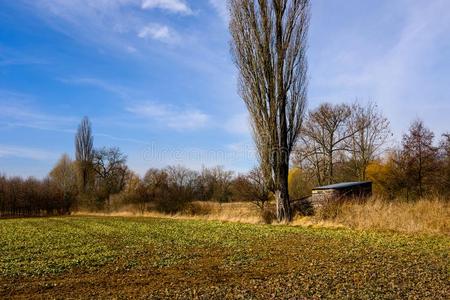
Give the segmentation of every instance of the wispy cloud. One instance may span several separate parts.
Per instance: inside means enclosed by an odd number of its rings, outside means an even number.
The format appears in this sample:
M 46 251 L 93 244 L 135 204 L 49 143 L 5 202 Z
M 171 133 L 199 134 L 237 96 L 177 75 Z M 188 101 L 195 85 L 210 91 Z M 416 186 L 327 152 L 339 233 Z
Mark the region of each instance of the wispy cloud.
M 0 42 L 0 66 L 4 66 L 25 65 L 40 65 L 49 64 L 48 59 L 44 59 L 27 53 L 22 53 L 21 51 L 4 46 Z
M 99 78 L 89 77 L 71 77 L 67 78 L 59 78 L 60 81 L 65 83 L 77 85 L 81 85 L 94 87 L 108 92 L 116 95 L 122 98 L 127 98 L 130 96 L 131 90 L 118 84 L 114 84 L 107 81 Z
M 4 128 L 13 128 L 17 127 L 34 129 L 48 131 L 66 133 L 71 135 L 75 134 L 76 130 L 81 118 L 78 116 L 68 116 L 56 115 L 43 112 L 35 108 L 32 108 L 34 101 L 32 96 L 15 92 L 0 90 L 0 104 L 0 125 Z M 110 134 L 98 132 L 94 132 L 94 137 L 103 137 L 112 140 L 124 142 L 129 142 L 148 146 L 149 142 L 143 140 L 118 136 Z M 121 123 L 114 120 L 113 119 L 94 119 L 95 123 L 107 127 L 112 125 L 121 127 L 125 127 L 127 123 Z M 14 149 L 10 147 L 9 149 Z
M 54 153 L 50 152 L 46 150 L 35 148 L 0 144 L 0 158 L 6 158 L 10 157 L 30 159 L 33 160 L 51 160 L 55 159 L 58 155 Z
M 150 23 L 139 30 L 138 34 L 138 38 L 139 37 L 143 39 L 150 39 L 159 41 L 167 43 L 173 43 L 177 41 L 178 40 L 178 36 L 173 29 L 169 28 L 168 26 L 156 23 Z
M 144 0 L 141 5 L 143 9 L 150 9 L 157 8 L 171 12 L 177 13 L 188 14 L 188 15 L 193 13 L 192 10 L 185 1 L 181 0 Z
M 184 26 L 184 21 L 177 16 L 162 14 L 156 10 L 167 9 L 194 13 L 184 15 L 189 16 L 195 13 L 186 0 L 180 1 L 111 0 L 80 0 L 76 1 L 60 0 L 38 0 L 30 2 L 25 0 L 17 0 L 24 8 L 28 8 L 32 14 L 40 18 L 55 30 L 59 31 L 73 39 L 85 44 L 92 49 L 106 54 L 115 55 L 125 53 L 139 59 L 142 64 L 153 63 L 156 57 L 163 59 L 170 63 L 186 66 L 197 72 L 211 72 L 228 76 L 235 71 L 230 65 L 228 49 L 226 40 L 220 42 L 220 35 L 227 39 L 226 30 L 223 26 L 208 26 L 202 25 L 200 29 L 190 25 Z M 222 0 L 213 3 L 223 17 L 227 16 L 225 2 L 221 5 Z M 202 24 L 203 19 L 197 18 L 186 23 L 191 25 L 194 21 Z
M 133 102 L 132 98 L 140 98 L 147 93 L 139 89 L 135 89 L 112 83 L 102 79 L 91 77 L 79 77 L 75 78 L 61 79 L 61 81 L 73 84 L 77 84 L 90 86 L 101 89 L 118 96 L 124 101 L 125 112 L 126 111 L 139 118 L 132 121 L 135 126 L 141 126 L 139 119 L 149 119 L 157 122 L 161 125 L 172 129 L 181 130 L 192 130 L 202 128 L 210 123 L 210 116 L 204 112 L 197 109 L 185 109 L 169 104 L 164 104 L 152 101 Z M 124 140 L 121 138 L 113 137 L 108 135 L 103 136 L 118 140 Z M 133 141 L 137 143 L 145 144 L 146 142 L 138 140 Z M 130 120 L 125 124 L 120 124 L 122 126 L 130 125 Z M 118 119 L 113 122 L 118 122 Z
M 208 124 L 210 119 L 209 115 L 201 111 L 194 109 L 181 109 L 172 105 L 166 105 L 154 102 L 146 102 L 127 107 L 127 111 L 137 116 L 147 118 L 158 121 L 161 125 L 165 125 L 170 128 L 178 130 L 189 130 L 198 129 L 204 127 Z
M 143 145 L 149 145 L 150 143 L 150 142 L 138 139 L 128 138 L 120 137 L 108 134 L 102 133 L 94 133 L 94 138 L 97 137 L 104 137 L 111 140 L 122 142 L 126 142 Z
M 443 108 L 449 96 L 448 91 L 442 90 L 442 84 L 432 70 L 442 68 L 448 60 L 445 53 L 440 51 L 448 44 L 448 37 L 450 33 L 450 1 L 411 1 L 406 5 L 396 5 L 390 6 L 390 1 L 387 6 L 389 18 L 383 26 L 391 26 L 392 32 L 383 32 L 383 38 L 375 38 L 366 32 L 347 29 L 328 34 L 326 38 L 328 46 L 312 54 L 311 70 L 313 75 L 311 82 L 312 93 L 316 102 L 325 101 L 352 101 L 355 97 L 370 98 L 378 102 L 385 111 L 393 126 L 394 131 L 398 133 L 405 129 L 411 120 L 419 115 L 426 118 L 427 114 L 423 98 L 428 103 L 433 102 Z M 316 41 L 324 36 L 315 36 Z M 396 20 L 392 27 L 391 20 Z M 430 118 L 430 123 L 436 121 Z M 401 16 L 401 21 L 396 19 Z
M 26 3 L 25 7 L 33 7 L 33 13 L 39 16 L 55 29 L 75 39 L 84 41 L 103 49 L 112 49 L 124 51 L 130 53 L 136 53 L 140 48 L 136 36 L 151 37 L 155 40 L 166 42 L 171 41 L 176 35 L 174 30 L 161 23 L 161 18 L 156 18 L 154 14 L 143 13 L 144 10 L 162 9 L 166 11 L 188 15 L 193 14 L 192 10 L 185 1 L 179 0 L 110 0 L 106 1 L 90 0 L 69 1 L 65 0 L 37 0 L 32 3 Z M 158 19 L 159 28 L 154 25 L 147 25 L 154 23 Z
M 39 111 L 35 109 L 30 108 L 33 102 L 33 97 L 29 95 L 8 91 L 0 90 L 0 125 L 8 127 L 24 127 L 45 130 L 53 130 L 58 131 L 71 132 L 71 127 L 75 125 L 78 119 L 71 117 L 50 115 Z

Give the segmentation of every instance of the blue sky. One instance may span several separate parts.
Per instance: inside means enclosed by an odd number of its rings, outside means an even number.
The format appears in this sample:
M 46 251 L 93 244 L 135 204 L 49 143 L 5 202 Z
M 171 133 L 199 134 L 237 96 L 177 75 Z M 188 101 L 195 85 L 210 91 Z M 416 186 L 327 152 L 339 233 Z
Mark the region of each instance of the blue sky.
M 225 0 L 54 0 L 16 1 L 0 0 L 0 172 L 15 175 L 44 177 L 64 151 L 73 157 L 74 130 L 85 114 L 92 120 L 96 147 L 119 146 L 128 156 L 130 168 L 141 174 L 151 167 L 163 167 L 170 164 L 181 164 L 198 169 L 202 166 L 222 165 L 239 172 L 246 171 L 255 164 L 245 108 L 236 91 L 236 71 L 230 58 Z M 322 102 L 376 101 L 391 122 L 393 132 L 398 138 L 418 116 L 438 135 L 450 129 L 450 0 L 421 1 L 404 0 L 371 1 L 349 0 L 313 0 L 309 45 L 309 107 L 313 108 Z

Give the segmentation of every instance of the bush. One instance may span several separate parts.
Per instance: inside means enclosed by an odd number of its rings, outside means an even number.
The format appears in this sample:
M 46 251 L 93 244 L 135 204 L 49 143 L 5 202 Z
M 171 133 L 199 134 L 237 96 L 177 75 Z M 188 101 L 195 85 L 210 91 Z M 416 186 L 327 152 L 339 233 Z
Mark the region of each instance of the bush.
M 265 224 L 272 224 L 276 218 L 276 216 L 274 212 L 271 209 L 265 208 L 262 210 L 261 211 L 261 215 L 262 219 Z
M 294 202 L 292 205 L 293 212 L 298 215 L 301 216 L 310 216 L 314 215 L 314 208 L 311 203 L 308 199 L 302 199 L 302 200 Z
M 185 214 L 195 216 L 203 216 L 210 215 L 215 209 L 215 203 L 207 202 L 192 202 L 185 205 L 183 212 Z

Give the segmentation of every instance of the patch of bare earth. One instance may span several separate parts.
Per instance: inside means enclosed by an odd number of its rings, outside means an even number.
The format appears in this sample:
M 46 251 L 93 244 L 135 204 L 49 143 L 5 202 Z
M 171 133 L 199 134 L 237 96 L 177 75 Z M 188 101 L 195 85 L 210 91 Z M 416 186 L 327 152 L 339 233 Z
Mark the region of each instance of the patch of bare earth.
M 298 234 L 289 234 L 271 243 L 256 243 L 254 247 L 247 245 L 243 251 L 232 251 L 227 248 L 204 248 L 190 247 L 186 249 L 184 259 L 179 263 L 156 265 L 148 249 L 135 254 L 130 264 L 130 257 L 120 258 L 100 268 L 87 270 L 75 269 L 59 275 L 6 277 L 0 277 L 0 298 L 24 299 L 85 298 L 200 299 L 252 299 L 289 298 L 293 299 L 346 298 L 415 298 L 446 299 L 450 294 L 448 283 L 449 276 L 444 263 L 435 257 L 421 254 L 400 252 L 390 249 L 381 250 L 370 246 L 357 249 L 348 249 L 347 253 L 335 252 L 343 249 L 346 240 L 331 239 L 326 243 L 320 238 L 302 236 Z

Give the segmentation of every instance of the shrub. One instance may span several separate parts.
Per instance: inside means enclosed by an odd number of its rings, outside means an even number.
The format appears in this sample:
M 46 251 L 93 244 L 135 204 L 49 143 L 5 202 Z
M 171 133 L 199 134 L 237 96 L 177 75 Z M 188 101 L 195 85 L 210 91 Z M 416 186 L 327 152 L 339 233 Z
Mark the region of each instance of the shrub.
M 185 214 L 195 216 L 203 216 L 210 215 L 215 209 L 215 203 L 207 202 L 192 202 L 185 205 L 183 212 Z
M 308 199 L 303 199 L 293 203 L 292 206 L 293 212 L 300 216 L 310 216 L 314 215 L 314 208 L 311 203 Z
M 265 208 L 261 210 L 261 215 L 262 219 L 265 224 L 272 224 L 276 218 L 276 216 L 274 212 L 270 209 L 269 208 Z

